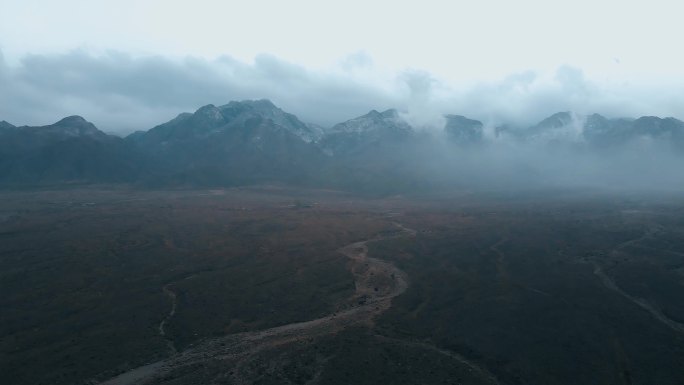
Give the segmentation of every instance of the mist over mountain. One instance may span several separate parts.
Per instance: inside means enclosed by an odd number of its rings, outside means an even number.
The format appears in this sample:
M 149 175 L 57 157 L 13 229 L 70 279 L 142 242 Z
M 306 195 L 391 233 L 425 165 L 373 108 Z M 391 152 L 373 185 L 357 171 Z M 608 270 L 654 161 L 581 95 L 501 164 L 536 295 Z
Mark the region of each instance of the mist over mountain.
M 464 144 L 473 144 L 481 142 L 483 139 L 483 123 L 479 121 L 471 119 L 458 115 L 445 115 L 446 123 L 444 127 L 444 131 L 452 141 Z
M 232 102 L 223 106 L 205 105 L 192 114 L 185 113 L 166 123 L 157 126 L 146 132 L 134 133 L 125 139 L 133 144 L 144 160 L 141 166 L 151 174 L 145 182 L 157 184 L 204 185 L 234 185 L 264 182 L 308 182 L 315 176 L 314 168 L 325 161 L 325 155 L 311 142 L 320 137 L 321 131 L 300 121 L 293 115 L 284 112 L 267 100 Z
M 331 156 L 342 157 L 352 157 L 367 152 L 375 150 L 383 146 L 390 146 L 409 139 L 414 132 L 411 126 L 401 118 L 396 110 L 391 109 L 383 112 L 372 110 L 368 114 L 334 125 L 324 136 L 319 143 L 320 147 Z
M 267 100 L 231 101 L 222 106 L 206 105 L 191 113 L 181 113 L 176 118 L 145 131 L 135 132 L 124 139 L 104 133 L 81 117 L 71 116 L 51 125 L 35 127 L 17 127 L 3 120 L 0 124 L 0 180 L 4 185 L 121 182 L 151 186 L 231 186 L 261 183 L 284 183 L 386 193 L 447 188 L 479 189 L 551 187 L 573 187 L 677 189 L 684 174 L 675 163 L 684 157 L 684 121 L 650 116 L 635 118 L 607 118 L 599 114 L 583 115 L 570 112 L 558 112 L 531 126 L 509 124 L 493 127 L 461 115 L 444 115 L 444 127 L 413 127 L 396 108 L 380 112 L 375 110 L 326 128 L 306 123 Z
M 650 115 L 673 116 L 681 119 L 680 86 L 670 79 L 666 83 L 606 82 L 570 63 L 547 69 L 519 69 L 494 77 L 470 78 L 466 81 L 451 80 L 425 69 L 388 69 L 363 52 L 350 54 L 329 68 L 317 69 L 270 54 L 258 54 L 250 61 L 224 55 L 212 59 L 190 56 L 178 58 L 161 55 L 143 56 L 117 51 L 96 52 L 81 49 L 59 53 L 37 53 L 12 59 L 0 53 L 0 116 L 11 123 L 36 125 L 55 120 L 59 117 L 78 114 L 96 122 L 104 132 L 122 134 L 151 127 L 182 111 L 189 111 L 212 102 L 267 98 L 303 121 L 329 127 L 355 116 L 361 116 L 373 108 L 379 111 L 396 108 L 416 126 L 441 120 L 441 116 L 455 113 L 496 126 L 506 124 L 529 126 L 556 112 L 569 110 L 585 115 L 597 112 L 616 117 Z M 622 66 L 612 62 L 611 73 L 619 74 Z
M 15 128 L 17 128 L 16 127 L 8 122 L 4 121 L 0 121 L 0 130 L 9 130 Z

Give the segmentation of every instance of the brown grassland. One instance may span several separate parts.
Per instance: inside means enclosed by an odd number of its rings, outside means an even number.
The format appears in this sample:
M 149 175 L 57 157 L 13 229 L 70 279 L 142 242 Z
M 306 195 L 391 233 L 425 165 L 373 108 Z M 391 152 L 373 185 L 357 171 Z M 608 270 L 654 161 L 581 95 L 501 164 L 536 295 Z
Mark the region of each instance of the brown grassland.
M 592 194 L 448 194 L 428 196 L 369 197 L 333 191 L 295 189 L 271 186 L 210 190 L 145 191 L 102 187 L 0 192 L 0 362 L 1 384 L 163 383 L 168 384 L 375 384 L 379 383 L 552 384 L 684 384 L 684 199 L 677 196 L 656 196 Z

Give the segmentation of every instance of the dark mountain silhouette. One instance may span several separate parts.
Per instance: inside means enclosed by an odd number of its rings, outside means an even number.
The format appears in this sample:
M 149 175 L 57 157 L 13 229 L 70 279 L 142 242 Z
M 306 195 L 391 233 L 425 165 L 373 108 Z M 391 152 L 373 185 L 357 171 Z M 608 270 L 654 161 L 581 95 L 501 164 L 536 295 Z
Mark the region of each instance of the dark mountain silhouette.
M 566 141 L 570 132 L 569 128 L 575 123 L 575 117 L 569 112 L 558 112 L 546 118 L 534 125 L 526 127 L 517 127 L 508 125 L 504 125 L 496 129 L 497 135 L 501 135 L 505 137 L 511 137 L 518 140 L 525 141 L 546 141 L 559 139 L 562 141 Z
M 138 177 L 137 151 L 121 138 L 106 134 L 98 129 L 91 123 L 79 116 L 71 116 L 51 125 L 35 127 L 16 127 L 6 124 L 0 131 L 0 182 L 8 184 L 36 184 L 70 182 L 130 182 Z
M 480 121 L 471 119 L 458 115 L 445 115 L 446 123 L 444 129 L 450 140 L 462 144 L 469 144 L 480 143 L 483 139 L 483 125 Z
M 425 159 L 425 153 L 429 143 L 426 133 L 417 131 L 402 118 L 397 110 L 391 109 L 382 112 L 372 110 L 366 114 L 335 125 L 323 136 L 318 145 L 330 158 L 331 168 L 325 172 L 335 186 L 357 190 L 381 193 L 409 189 L 426 188 L 430 185 L 425 181 L 421 160 Z
M 185 113 L 168 122 L 153 128 L 146 132 L 133 134 L 126 138 L 145 156 L 143 166 L 150 174 L 147 181 L 154 184 L 207 185 L 233 185 L 273 181 L 302 183 L 316 180 L 317 167 L 325 163 L 327 157 L 312 142 L 321 135 L 291 114 L 285 113 L 267 100 L 234 102 L 223 106 L 205 105 L 192 114 Z
M 631 128 L 633 124 L 633 119 L 608 119 L 598 114 L 594 114 L 587 117 L 584 126 L 584 138 L 590 143 L 602 146 L 608 146 L 622 144 L 629 140 L 634 136 Z
M 445 115 L 444 135 L 435 135 L 430 130 L 414 129 L 394 108 L 382 112 L 374 111 L 338 124 L 326 130 L 299 120 L 296 116 L 283 111 L 268 100 L 231 102 L 222 106 L 206 105 L 191 113 L 184 113 L 147 131 L 137 131 L 124 139 L 101 132 L 93 124 L 78 116 L 67 117 L 51 125 L 36 127 L 17 127 L 4 121 L 0 121 L 0 183 L 7 185 L 120 182 L 162 186 L 226 186 L 278 182 L 375 191 L 390 191 L 421 186 L 428 189 L 436 180 L 468 175 L 471 180 L 479 179 L 477 154 L 488 141 L 506 141 L 558 144 L 587 149 L 617 148 L 634 141 L 646 140 L 668 144 L 677 151 L 684 151 L 684 122 L 673 118 L 643 117 L 636 119 L 610 119 L 597 114 L 581 116 L 568 112 L 556 113 L 532 126 L 520 128 L 505 126 L 496 129 L 497 138 L 485 139 L 483 122 L 458 115 Z M 466 154 L 467 158 L 455 159 L 459 154 Z
M 641 117 L 637 119 L 620 118 L 614 119 L 608 119 L 598 114 L 594 114 L 587 117 L 583 127 L 583 136 L 586 141 L 591 144 L 607 147 L 613 147 L 621 145 L 631 141 L 647 139 L 666 143 L 678 149 L 684 149 L 684 122 L 674 118 L 662 118 L 650 116 Z
M 684 122 L 674 118 L 660 118 L 652 116 L 644 116 L 633 121 L 632 128 L 634 132 L 634 135 L 664 140 L 668 141 L 680 147 L 684 144 Z
M 15 126 L 3 120 L 4 121 L 0 121 L 0 132 L 14 129 L 16 128 Z
M 396 110 L 392 109 L 382 112 L 373 110 L 364 115 L 333 126 L 320 141 L 319 145 L 327 154 L 339 157 L 356 157 L 366 155 L 370 152 L 374 152 L 403 143 L 410 139 L 414 132 L 410 125 L 400 117 Z
M 627 143 L 646 139 L 666 143 L 678 149 L 684 149 L 684 122 L 674 118 L 662 118 L 650 116 L 641 117 L 637 119 L 627 118 L 607 118 L 599 114 L 584 116 L 575 115 L 569 112 L 558 112 L 529 127 L 522 127 L 502 126 L 497 128 L 497 135 L 513 138 L 520 141 L 552 142 L 556 144 L 582 144 L 597 147 L 619 147 Z

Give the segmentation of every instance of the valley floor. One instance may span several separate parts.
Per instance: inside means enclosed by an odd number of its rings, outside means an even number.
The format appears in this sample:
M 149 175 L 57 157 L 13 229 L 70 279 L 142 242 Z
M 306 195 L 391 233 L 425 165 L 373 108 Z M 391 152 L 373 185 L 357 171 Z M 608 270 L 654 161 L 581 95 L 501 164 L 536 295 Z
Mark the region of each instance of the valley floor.
M 681 384 L 684 359 L 684 197 L 593 194 L 466 194 L 379 198 L 332 191 L 301 190 L 266 186 L 239 189 L 148 191 L 96 187 L 47 191 L 7 191 L 0 193 L 0 289 L 9 294 L 0 301 L 0 370 L 9 384 L 363 384 L 388 383 L 535 384 Z

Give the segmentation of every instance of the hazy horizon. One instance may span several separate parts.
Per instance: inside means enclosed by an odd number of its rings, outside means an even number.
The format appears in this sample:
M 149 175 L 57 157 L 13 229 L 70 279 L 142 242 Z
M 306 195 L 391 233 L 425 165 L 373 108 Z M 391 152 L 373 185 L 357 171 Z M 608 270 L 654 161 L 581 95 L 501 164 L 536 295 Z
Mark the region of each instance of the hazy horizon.
M 681 52 L 681 6 L 672 1 L 425 0 L 421 1 L 197 0 L 190 2 L 151 0 L 0 0 L 0 292 L 0 382 L 17 385 L 380 384 L 547 385 L 684 384 L 684 56 Z
M 464 115 L 491 124 L 509 122 L 529 125 L 555 112 L 598 113 L 611 117 L 668 116 L 682 119 L 684 103 L 679 98 L 684 72 L 684 58 L 677 53 L 676 12 L 663 12 L 669 2 L 642 4 L 575 2 L 568 6 L 528 0 L 514 5 L 499 0 L 463 5 L 434 1 L 419 5 L 400 5 L 387 2 L 324 5 L 306 1 L 286 5 L 267 1 L 239 5 L 229 2 L 199 1 L 189 5 L 129 1 L 105 4 L 72 0 L 58 3 L 36 1 L 0 4 L 0 119 L 19 125 L 43 125 L 69 115 L 82 115 L 107 132 L 123 134 L 148 128 L 206 104 L 223 104 L 233 100 L 266 98 L 305 121 L 327 126 L 364 114 L 372 109 L 396 108 L 407 112 L 410 120 L 418 125 L 430 125 L 444 113 Z

